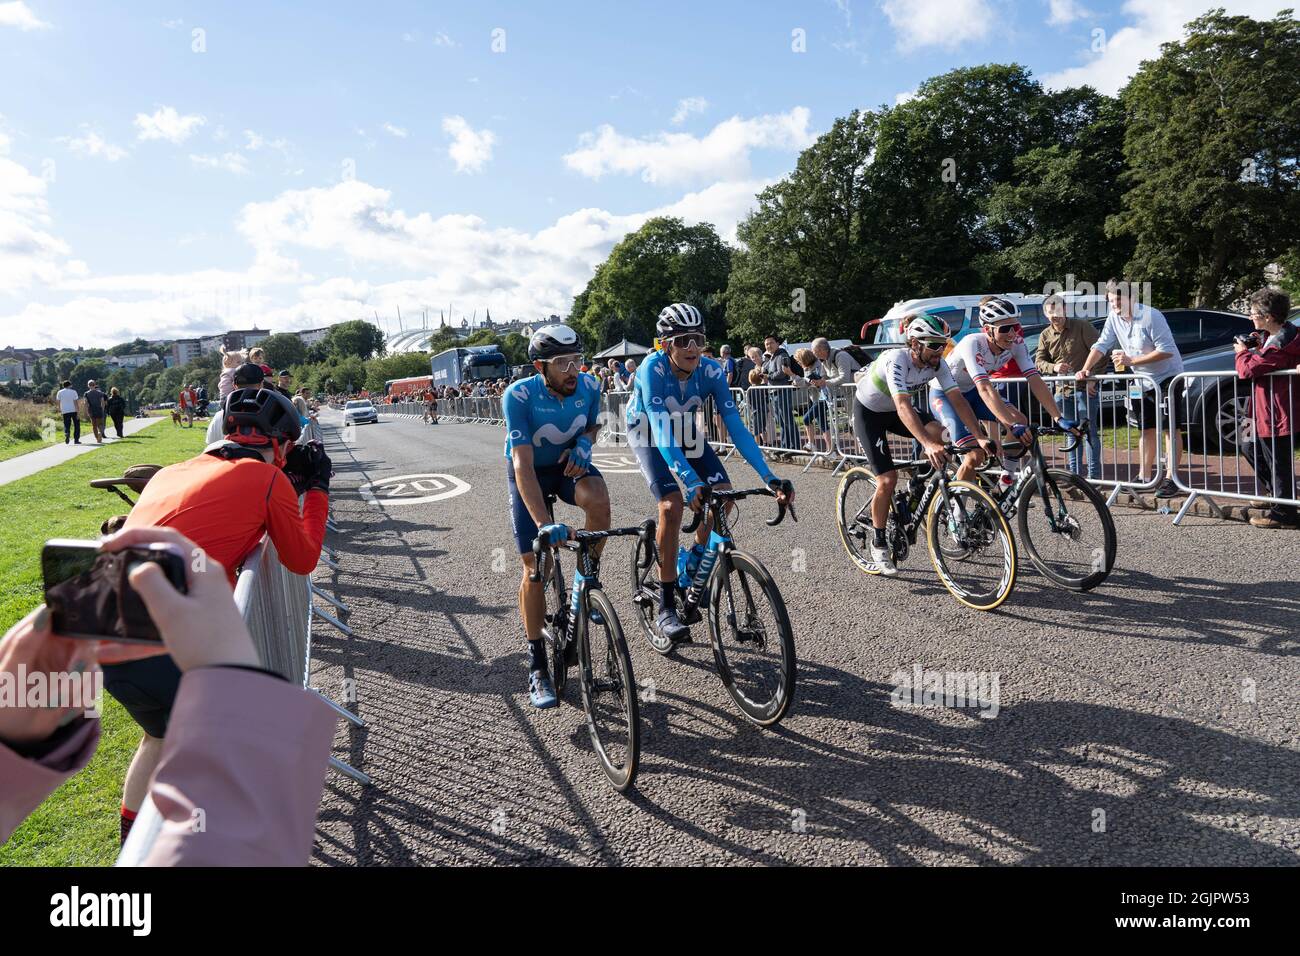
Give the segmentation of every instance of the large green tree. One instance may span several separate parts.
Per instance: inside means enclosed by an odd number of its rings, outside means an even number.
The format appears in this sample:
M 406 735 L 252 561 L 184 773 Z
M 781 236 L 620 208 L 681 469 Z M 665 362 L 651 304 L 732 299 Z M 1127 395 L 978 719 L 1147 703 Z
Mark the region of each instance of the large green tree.
M 1151 282 L 1157 304 L 1225 305 L 1264 282 L 1264 268 L 1300 245 L 1300 25 L 1285 11 L 1273 20 L 1260 21 L 1215 10 L 1189 24 L 1185 39 L 1164 45 L 1160 58 L 1145 62 L 1121 95 L 1128 122 L 1124 150 L 1128 168 L 1123 206 L 1106 224 L 1113 235 L 1131 237 L 1136 246 L 1128 267 L 1133 279 Z
M 1067 284 L 1070 274 L 1079 282 L 1101 283 L 1121 272 L 1133 250 L 1133 242 L 1125 236 L 1107 236 L 1105 218 L 1119 208 L 1124 189 L 1120 178 L 1124 170 L 1124 115 L 1119 101 L 1086 89 L 1065 91 L 1055 97 L 1059 122 L 1053 126 L 1050 145 L 1038 146 L 1015 158 L 1013 178 L 993 186 L 987 205 L 987 224 L 996 246 L 981 264 L 988 275 L 1009 274 L 1024 291 L 1040 290 L 1049 283 Z
M 375 324 L 364 320 L 350 320 L 329 327 L 324 343 L 329 354 L 342 358 L 353 357 L 363 361 L 384 352 L 384 334 Z
M 730 272 L 732 252 L 709 223 L 688 226 L 679 218 L 655 217 L 617 243 L 605 262 L 599 265 L 587 287 L 575 299 L 569 320 L 580 332 L 593 352 L 612 344 L 624 336 L 646 345 L 654 338 L 654 321 L 662 307 L 674 301 L 689 302 L 704 311 L 711 338 L 725 338 L 725 311 L 721 299 Z
M 299 336 L 293 333 L 276 333 L 257 343 L 265 352 L 267 364 L 278 371 L 305 362 L 307 350 Z

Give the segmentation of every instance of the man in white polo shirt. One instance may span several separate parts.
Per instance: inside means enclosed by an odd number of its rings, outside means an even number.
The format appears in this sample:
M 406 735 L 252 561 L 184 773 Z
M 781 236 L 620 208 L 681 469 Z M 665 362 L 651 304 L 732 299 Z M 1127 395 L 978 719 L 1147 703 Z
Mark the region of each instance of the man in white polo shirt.
M 1141 429 L 1140 446 L 1141 471 L 1138 482 L 1149 481 L 1154 474 L 1156 447 L 1156 404 L 1160 404 L 1165 413 L 1166 444 L 1169 473 L 1156 492 L 1157 499 L 1175 497 L 1179 492 L 1171 477 L 1177 467 L 1181 438 L 1176 419 L 1178 396 L 1170 393 L 1169 380 L 1183 371 L 1183 363 L 1173 335 L 1163 314 L 1151 306 L 1132 302 L 1133 283 L 1111 279 L 1106 286 L 1110 310 L 1103 330 L 1076 376 L 1081 381 L 1089 377 L 1093 369 L 1105 362 L 1108 351 L 1117 371 L 1142 373 L 1155 381 L 1155 388 L 1145 379 L 1140 379 L 1131 386 L 1128 403 L 1128 424 Z
M 66 380 L 61 383 L 61 389 L 56 393 L 55 400 L 59 405 L 63 420 L 65 435 L 65 444 L 68 443 L 70 434 L 74 435 L 75 439 L 74 444 L 80 444 L 80 424 L 77 405 L 79 396 L 76 390 L 72 388 L 70 380 Z

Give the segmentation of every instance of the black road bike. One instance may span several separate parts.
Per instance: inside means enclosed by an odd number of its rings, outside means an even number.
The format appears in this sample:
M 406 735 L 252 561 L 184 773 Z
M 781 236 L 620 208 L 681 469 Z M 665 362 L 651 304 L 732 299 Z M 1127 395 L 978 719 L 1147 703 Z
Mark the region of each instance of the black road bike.
M 786 607 L 772 575 L 758 559 L 734 547 L 725 504 L 753 496 L 775 496 L 768 487 L 745 490 L 705 490 L 705 504 L 681 533 L 693 535 L 707 511 L 713 522 L 709 542 L 687 589 L 682 615 L 683 623 L 694 624 L 706 618 L 718 676 L 743 715 L 757 726 L 770 727 L 782 720 L 793 700 L 797 667 L 793 634 Z M 631 569 L 634 600 L 643 637 L 658 654 L 670 655 L 676 646 L 659 632 L 656 621 L 660 588 L 659 563 L 655 521 L 647 521 L 632 557 Z M 778 515 L 765 523 L 773 527 L 781 523 L 788 509 L 791 519 L 798 521 L 793 505 L 778 505 Z M 783 482 L 783 493 L 791 490 L 790 482 Z
M 996 502 L 978 484 L 949 478 L 946 473 L 924 464 L 904 486 L 901 481 L 890 507 L 885 528 L 887 548 L 895 565 L 904 562 L 923 525 L 932 561 L 941 582 L 958 601 L 977 610 L 995 610 L 1011 595 L 1017 576 L 1017 553 L 1011 530 Z M 866 467 L 855 467 L 844 473 L 837 492 L 837 523 L 842 543 L 854 563 L 866 573 L 878 575 L 870 554 L 874 535 L 870 510 L 877 488 L 877 478 Z M 945 450 L 953 459 L 969 451 L 945 443 Z
M 1101 493 L 1085 479 L 1069 471 L 1047 467 L 1038 437 L 1071 434 L 1058 427 L 1029 425 L 1029 441 L 1011 440 L 1003 444 L 1004 454 L 1029 451 L 1029 462 L 1009 485 L 1003 486 L 994 472 L 979 475 L 1007 521 L 1016 520 L 1019 539 L 1034 566 L 1056 585 L 1083 592 L 1097 587 L 1112 571 L 1117 553 L 1117 536 L 1114 520 Z M 1082 422 L 1077 433 L 1062 449 L 1067 455 L 1086 439 L 1089 423 Z
M 598 580 L 598 561 L 591 552 L 593 543 L 613 537 L 642 535 L 643 526 L 599 531 L 575 530 L 573 539 L 551 548 L 538 537 L 532 546 L 535 560 L 531 581 L 543 582 L 546 605 L 545 621 L 542 634 L 557 697 L 562 700 L 570 666 L 577 665 L 587 727 L 598 762 L 614 788 L 624 792 L 635 782 L 640 752 L 640 729 L 637 687 L 624 634 L 615 609 Z M 576 552 L 576 566 L 571 588 L 566 590 L 558 549 L 567 548 Z M 550 513 L 555 499 L 548 495 L 547 508 Z

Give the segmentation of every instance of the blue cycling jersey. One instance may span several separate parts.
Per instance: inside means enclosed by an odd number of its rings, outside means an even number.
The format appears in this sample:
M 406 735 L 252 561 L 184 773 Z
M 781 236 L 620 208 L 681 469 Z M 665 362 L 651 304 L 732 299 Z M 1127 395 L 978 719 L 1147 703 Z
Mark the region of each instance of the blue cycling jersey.
M 746 426 L 727 385 L 724 370 L 717 361 L 703 356 L 694 374 L 682 382 L 675 373 L 666 353 L 659 351 L 651 354 L 636 371 L 632 395 L 627 407 L 626 418 L 630 440 L 652 440 L 674 474 L 689 488 L 702 483 L 689 459 L 699 457 L 704 449 L 698 448 L 693 455 L 683 451 L 678 440 L 680 436 L 693 434 L 693 423 L 689 427 L 682 419 L 693 416 L 709 396 L 713 398 L 715 408 L 722 418 L 732 443 L 766 483 L 774 478 L 756 442 Z
M 574 446 L 577 438 L 596 422 L 600 409 L 600 387 L 594 376 L 580 372 L 574 393 L 561 401 L 546 386 L 541 373 L 532 377 L 515 382 L 506 389 L 502 399 L 506 430 L 505 457 L 510 458 L 512 449 L 517 445 L 531 444 L 534 450 L 534 468 L 558 465 L 562 452 Z

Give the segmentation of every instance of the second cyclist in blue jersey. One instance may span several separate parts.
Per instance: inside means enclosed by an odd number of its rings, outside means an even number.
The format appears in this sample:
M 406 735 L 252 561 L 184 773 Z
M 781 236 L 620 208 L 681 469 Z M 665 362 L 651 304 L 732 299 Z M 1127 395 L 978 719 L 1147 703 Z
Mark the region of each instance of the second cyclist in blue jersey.
M 529 580 L 534 563 L 532 544 L 540 533 L 555 545 L 571 536 L 568 526 L 552 523 L 545 503 L 548 494 L 585 511 L 587 530 L 607 530 L 610 525 L 610 505 L 606 484 L 592 461 L 592 443 L 599 429 L 600 388 L 594 377 L 581 371 L 583 345 L 575 331 L 564 324 L 540 328 L 530 340 L 528 354 L 539 374 L 509 385 L 502 397 L 506 434 L 507 477 L 513 532 L 523 567 L 518 601 L 529 648 L 529 683 L 531 704 L 542 708 L 556 706 L 557 700 L 548 669 L 542 635 L 545 612 L 544 584 Z
M 731 395 L 722 365 L 701 355 L 706 342 L 704 323 L 698 309 L 686 303 L 674 303 L 661 311 L 656 328 L 663 350 L 651 354 L 637 370 L 626 414 L 629 441 L 643 474 L 659 504 L 656 531 L 660 573 L 660 605 L 657 623 L 662 634 L 675 643 L 689 638 L 689 628 L 681 622 L 676 606 L 678 545 L 684 504 L 696 512 L 704 506 L 706 488 L 731 489 L 728 474 L 707 440 L 702 426 L 705 402 L 711 399 L 735 447 L 783 503 L 793 500 L 793 492 L 780 492 L 781 482 L 773 475 Z M 709 537 L 709 522 L 701 522 L 693 557 L 698 560 Z

